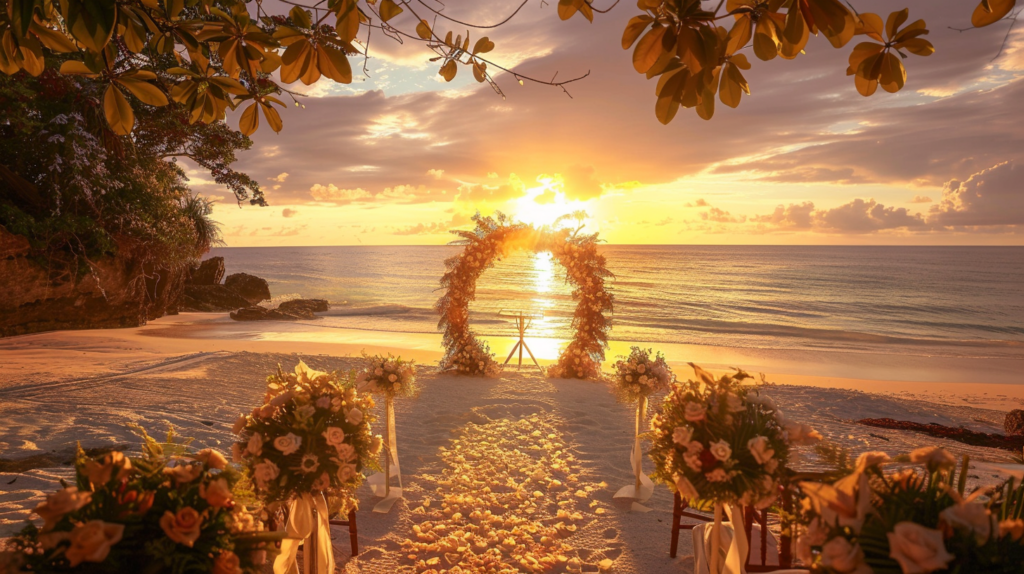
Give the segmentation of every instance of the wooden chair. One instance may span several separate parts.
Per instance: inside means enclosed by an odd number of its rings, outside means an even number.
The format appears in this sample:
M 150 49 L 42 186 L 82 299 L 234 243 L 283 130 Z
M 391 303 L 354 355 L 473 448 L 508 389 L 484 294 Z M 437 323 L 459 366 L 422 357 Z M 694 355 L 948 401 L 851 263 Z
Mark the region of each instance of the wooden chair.
M 750 547 L 745 565 L 747 572 L 758 573 L 789 569 L 792 567 L 792 541 L 790 536 L 782 535 L 778 545 L 778 564 L 768 565 L 769 534 L 768 529 L 768 509 L 758 511 L 750 506 L 743 508 L 743 527 L 748 541 L 752 541 L 753 524 L 757 523 L 760 531 L 758 548 Z M 674 499 L 672 534 L 670 549 L 670 557 L 677 557 L 680 530 L 693 530 L 699 524 L 684 524 L 682 518 L 690 518 L 706 523 L 713 522 L 713 517 L 707 514 L 688 511 L 688 501 L 676 493 Z M 784 493 L 783 508 L 787 512 L 791 510 L 789 503 L 791 497 Z M 756 561 L 755 556 L 760 558 Z
M 743 508 L 744 528 L 747 540 L 752 540 L 753 523 L 757 523 L 761 532 L 759 548 L 749 548 L 745 567 L 748 572 L 773 572 L 793 569 L 793 538 L 785 528 L 778 542 L 778 565 L 768 565 L 768 509 L 760 510 L 748 506 Z M 687 511 L 688 503 L 677 491 L 674 498 L 672 533 L 670 548 L 670 556 L 676 558 L 680 530 L 692 530 L 697 524 L 682 524 L 682 518 L 692 518 L 706 523 L 713 522 L 713 517 L 707 514 Z M 793 503 L 799 481 L 822 481 L 834 478 L 830 473 L 797 473 L 790 478 L 790 488 L 781 488 L 780 499 L 782 509 L 787 515 L 793 512 Z M 751 558 L 755 556 L 760 559 L 751 564 Z
M 356 510 L 351 510 L 346 520 L 334 519 L 328 521 L 330 526 L 346 526 L 349 530 L 350 543 L 352 556 L 359 555 L 357 529 Z M 268 523 L 269 530 L 277 530 L 279 524 L 276 518 L 276 515 L 272 515 Z M 287 521 L 287 509 L 285 508 L 283 512 L 285 524 Z M 276 546 L 280 549 L 280 542 L 276 542 Z

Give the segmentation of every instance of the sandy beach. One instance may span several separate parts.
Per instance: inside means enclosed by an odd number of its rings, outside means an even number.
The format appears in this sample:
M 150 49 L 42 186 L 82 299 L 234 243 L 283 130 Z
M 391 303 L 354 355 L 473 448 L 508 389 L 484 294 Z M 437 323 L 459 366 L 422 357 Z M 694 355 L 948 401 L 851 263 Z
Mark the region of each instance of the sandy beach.
M 391 352 L 418 360 L 421 396 L 397 401 L 397 425 L 406 498 L 387 514 L 373 514 L 369 487 L 360 490 L 359 533 L 362 553 L 350 559 L 344 529 L 336 531 L 336 553 L 346 572 L 390 572 L 452 567 L 438 541 L 459 530 L 452 509 L 467 504 L 458 490 L 461 480 L 473 493 L 487 486 L 500 498 L 503 485 L 514 483 L 534 497 L 493 511 L 501 520 L 528 528 L 556 528 L 560 536 L 551 556 L 578 560 L 584 571 L 597 571 L 602 561 L 610 560 L 615 572 L 687 572 L 693 568 L 689 537 L 683 535 L 679 559 L 668 558 L 672 493 L 658 485 L 645 513 L 630 511 L 629 504 L 611 499 L 616 490 L 630 482 L 629 453 L 633 420 L 631 407 L 616 402 L 607 383 L 547 379 L 536 368 L 508 369 L 497 379 L 462 378 L 436 372 L 440 336 L 321 328 L 312 324 L 236 323 L 221 314 L 180 314 L 140 328 L 43 333 L 0 340 L 5 375 L 0 383 L 0 459 L 35 461 L 29 467 L 0 473 L 0 538 L 18 530 L 42 495 L 73 474 L 67 463 L 77 441 L 86 447 L 139 442 L 124 424 L 132 421 L 157 434 L 171 424 L 201 445 L 228 451 L 230 428 L 238 413 L 261 400 L 265 376 L 279 365 L 289 369 L 301 358 L 316 369 L 346 369 L 358 366 L 360 353 Z M 986 382 L 1009 379 L 1012 363 L 962 364 L 918 358 L 829 354 L 784 357 L 753 349 L 660 345 L 679 376 L 688 377 L 687 360 L 717 371 L 735 364 L 779 383 L 768 390 L 790 416 L 816 426 L 828 439 L 858 451 L 870 449 L 899 453 L 927 444 L 941 444 L 956 453 L 970 453 L 976 467 L 971 480 L 994 480 L 989 465 L 1013 462 L 1012 453 L 930 438 L 916 433 L 871 429 L 855 424 L 862 417 L 885 417 L 1000 433 L 1004 412 L 1024 403 L 1024 386 Z M 811 469 L 820 464 L 812 450 L 801 451 L 795 466 Z M 505 466 L 485 472 L 474 460 L 505 461 Z M 501 356 L 511 341 L 491 339 L 492 348 Z M 608 358 L 629 349 L 627 344 L 614 343 Z M 555 358 L 537 345 L 542 364 Z

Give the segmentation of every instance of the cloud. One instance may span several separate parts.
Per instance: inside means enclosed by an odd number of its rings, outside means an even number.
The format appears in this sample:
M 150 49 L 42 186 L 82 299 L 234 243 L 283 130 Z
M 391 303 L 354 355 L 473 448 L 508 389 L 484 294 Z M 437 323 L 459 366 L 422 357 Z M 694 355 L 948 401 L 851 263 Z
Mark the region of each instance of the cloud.
M 902 229 L 929 230 L 928 226 L 921 214 L 912 214 L 905 208 L 887 207 L 873 199 L 866 200 L 858 198 L 834 208 L 821 210 L 815 209 L 813 201 L 776 207 L 773 213 L 753 217 L 749 220 L 756 225 L 756 229 L 763 232 L 784 231 L 810 231 L 824 233 L 849 234 L 866 234 L 886 230 Z
M 298 211 L 294 209 L 290 208 L 284 208 L 282 211 L 282 217 L 287 218 L 291 218 L 297 215 Z
M 688 202 L 683 206 L 688 208 L 699 207 L 710 207 L 710 205 L 705 199 L 701 198 L 693 202 Z
M 285 182 L 289 175 L 289 173 L 285 172 L 283 172 L 278 175 L 279 176 L 267 178 L 271 181 L 275 181 L 281 183 Z
M 360 188 L 350 189 L 341 189 L 332 184 L 325 186 L 318 184 L 314 184 L 310 189 L 310 193 L 315 200 L 319 201 L 332 202 L 340 204 L 346 204 L 351 202 L 370 198 L 372 195 L 364 189 Z
M 432 177 L 435 179 L 440 179 L 444 175 L 445 169 L 429 169 L 426 173 L 427 175 Z
M 929 203 L 933 202 L 932 198 L 927 196 L 921 195 L 915 195 L 910 202 L 911 203 L 916 204 Z
M 526 184 L 513 172 L 509 177 L 507 183 L 497 185 L 474 183 L 463 183 L 458 189 L 457 200 L 466 202 L 481 201 L 499 202 L 524 196 L 526 192 Z
M 966 181 L 950 180 L 944 185 L 941 201 L 930 209 L 929 221 L 942 226 L 981 226 L 1004 225 L 1024 225 L 1024 165 L 1008 161 L 996 165 L 973 174 Z
M 716 207 L 713 207 L 706 212 L 701 213 L 701 217 L 703 220 L 720 223 L 743 223 L 747 218 L 733 216 L 728 212 Z

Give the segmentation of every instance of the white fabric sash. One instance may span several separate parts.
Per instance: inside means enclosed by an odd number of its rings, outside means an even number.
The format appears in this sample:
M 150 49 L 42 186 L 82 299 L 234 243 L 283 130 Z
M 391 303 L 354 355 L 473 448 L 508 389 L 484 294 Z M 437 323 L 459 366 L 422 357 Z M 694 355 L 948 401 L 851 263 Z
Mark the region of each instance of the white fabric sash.
M 734 504 L 715 503 L 714 512 L 714 522 L 712 526 L 710 557 L 710 574 L 746 574 L 745 565 L 748 548 L 742 508 Z M 732 534 L 724 561 L 722 560 L 721 549 L 723 512 L 730 520 Z
M 396 501 L 402 498 L 402 481 L 398 457 L 396 428 L 395 427 L 395 414 L 393 404 L 393 396 L 387 396 L 385 400 L 385 416 L 387 421 L 385 443 L 385 472 L 372 475 L 366 479 L 374 495 L 384 498 L 373 507 L 373 512 L 380 513 L 388 513 Z M 397 476 L 399 487 L 391 487 L 391 476 Z
M 333 574 L 335 567 L 330 532 L 327 503 L 322 493 L 312 494 L 307 493 L 298 498 L 292 499 L 288 504 L 288 517 L 285 528 L 287 536 L 281 543 L 281 552 L 274 560 L 273 574 L 300 574 L 296 559 L 299 546 L 304 545 L 303 560 L 303 571 L 307 574 Z
M 630 455 L 631 465 L 635 479 L 634 484 L 621 487 L 612 498 L 630 498 L 634 500 L 630 510 L 641 512 L 648 512 L 652 509 L 640 503 L 646 502 L 653 495 L 654 485 L 650 478 L 644 473 L 642 467 L 643 455 L 640 437 L 642 425 L 646 419 L 646 414 L 648 401 L 646 396 L 641 396 L 638 402 L 636 413 L 634 441 Z

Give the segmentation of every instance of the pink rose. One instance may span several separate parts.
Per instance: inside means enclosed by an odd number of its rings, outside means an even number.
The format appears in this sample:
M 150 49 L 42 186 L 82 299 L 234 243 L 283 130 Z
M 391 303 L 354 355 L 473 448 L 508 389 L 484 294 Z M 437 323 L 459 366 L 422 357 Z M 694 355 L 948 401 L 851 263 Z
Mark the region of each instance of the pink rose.
M 356 453 L 354 447 L 351 445 L 346 443 L 343 443 L 335 445 L 338 455 L 338 457 L 341 461 L 346 462 L 352 460 L 356 457 Z
M 328 427 L 323 434 L 328 444 L 332 446 L 336 446 L 344 443 L 345 435 L 343 429 L 336 427 Z
M 280 470 L 278 466 L 270 460 L 264 459 L 262 463 L 257 463 L 254 467 L 254 476 L 258 482 L 264 485 L 269 482 L 274 480 L 280 475 Z
M 100 520 L 92 520 L 73 529 L 69 535 L 70 545 L 65 552 L 65 556 L 73 568 L 85 562 L 101 563 L 106 559 L 112 546 L 121 540 L 124 532 L 124 524 L 106 523 Z
M 339 469 L 337 475 L 339 479 L 342 483 L 346 483 L 356 476 L 356 469 L 355 465 L 351 464 L 342 464 Z
M 79 492 L 77 487 L 69 487 L 48 495 L 46 502 L 39 504 L 33 511 L 44 520 L 43 532 L 47 531 L 53 528 L 62 517 L 85 506 L 91 501 L 92 492 Z
M 687 402 L 684 408 L 684 416 L 687 421 L 694 422 L 698 422 L 704 420 L 706 415 L 706 407 L 700 403 L 694 402 Z
M 204 449 L 199 451 L 196 457 L 199 461 L 203 462 L 209 468 L 217 470 L 223 470 L 227 465 L 227 460 L 221 453 L 212 449 Z
M 850 543 L 845 537 L 840 536 L 830 540 L 823 545 L 821 553 L 821 564 L 841 574 L 872 574 L 872 569 L 865 562 L 865 556 L 859 545 Z
M 290 455 L 298 451 L 302 443 L 302 438 L 292 433 L 287 433 L 286 435 L 274 438 L 273 444 L 276 449 L 286 456 Z
M 263 439 L 260 434 L 261 433 L 255 432 L 249 439 L 246 449 L 249 454 L 253 456 L 260 456 L 262 453 L 262 447 L 264 443 Z

